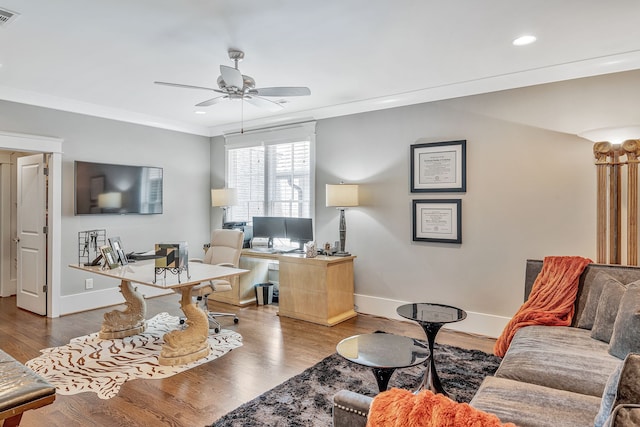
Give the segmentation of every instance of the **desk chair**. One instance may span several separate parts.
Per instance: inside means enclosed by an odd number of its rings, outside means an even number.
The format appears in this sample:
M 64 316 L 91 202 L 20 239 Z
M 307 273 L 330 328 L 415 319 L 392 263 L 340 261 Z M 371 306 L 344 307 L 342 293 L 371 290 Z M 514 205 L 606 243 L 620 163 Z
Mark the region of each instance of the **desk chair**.
M 217 229 L 212 232 L 211 244 L 207 251 L 203 260 L 197 259 L 191 259 L 191 261 L 233 267 L 238 268 L 240 256 L 242 251 L 244 234 L 241 230 L 229 229 Z M 232 313 L 211 312 L 208 308 L 208 298 L 211 293 L 218 292 L 226 292 L 232 290 L 232 285 L 228 279 L 218 279 L 196 285 L 192 290 L 192 294 L 196 297 L 196 304 L 208 314 L 209 326 L 216 333 L 220 332 L 221 325 L 216 318 L 221 317 L 234 317 L 234 324 L 239 322 L 237 315 Z M 235 278 L 232 280 L 239 280 Z

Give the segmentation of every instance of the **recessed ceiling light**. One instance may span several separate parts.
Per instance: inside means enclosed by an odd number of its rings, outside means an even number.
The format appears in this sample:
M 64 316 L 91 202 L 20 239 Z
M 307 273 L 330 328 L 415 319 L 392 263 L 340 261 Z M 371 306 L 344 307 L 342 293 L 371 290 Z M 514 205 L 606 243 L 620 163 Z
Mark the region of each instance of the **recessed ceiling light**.
M 527 45 L 533 43 L 537 40 L 535 36 L 531 35 L 523 35 L 512 41 L 513 45 L 518 46 L 522 46 Z
M 195 114 L 203 115 L 206 114 L 206 111 L 198 110 L 194 112 L 196 113 Z

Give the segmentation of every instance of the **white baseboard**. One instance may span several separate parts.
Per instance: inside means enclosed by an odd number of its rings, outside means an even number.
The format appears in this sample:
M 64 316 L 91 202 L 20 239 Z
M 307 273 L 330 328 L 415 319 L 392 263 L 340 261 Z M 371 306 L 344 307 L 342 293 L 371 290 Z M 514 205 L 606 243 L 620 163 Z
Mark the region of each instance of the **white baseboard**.
M 510 318 L 488 314 L 467 311 L 467 317 L 464 321 L 448 324 L 443 327 L 445 328 L 462 332 L 481 335 L 495 338 L 499 337 Z M 396 314 L 396 308 L 401 305 L 413 302 L 400 301 L 356 294 L 354 296 L 357 313 L 369 314 L 399 320 L 408 320 Z
M 118 287 L 70 295 L 60 297 L 60 315 L 64 315 L 116 305 L 124 304 L 124 299 L 121 294 Z M 173 291 L 145 286 L 139 286 L 138 291 L 146 298 L 148 298 L 162 295 L 173 294 Z

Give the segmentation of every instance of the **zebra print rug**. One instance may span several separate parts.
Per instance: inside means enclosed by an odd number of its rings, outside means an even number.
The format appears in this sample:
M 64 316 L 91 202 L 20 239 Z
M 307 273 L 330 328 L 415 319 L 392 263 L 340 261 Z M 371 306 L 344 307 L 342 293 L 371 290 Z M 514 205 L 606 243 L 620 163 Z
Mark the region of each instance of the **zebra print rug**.
M 68 345 L 40 350 L 42 355 L 26 362 L 26 365 L 56 387 L 56 392 L 63 395 L 69 395 L 84 392 L 95 392 L 100 399 L 109 399 L 117 395 L 120 388 L 124 382 L 138 378 L 149 379 L 165 378 L 215 359 L 242 345 L 242 338 L 239 333 L 223 329 L 219 334 L 210 334 L 208 339 L 211 349 L 209 356 L 188 364 L 175 366 L 162 366 L 158 364 L 158 358 L 163 342 L 164 334 L 179 327 L 179 318 L 165 313 L 160 313 L 147 321 L 147 326 L 144 333 L 120 339 L 101 340 L 96 333 L 72 339 Z

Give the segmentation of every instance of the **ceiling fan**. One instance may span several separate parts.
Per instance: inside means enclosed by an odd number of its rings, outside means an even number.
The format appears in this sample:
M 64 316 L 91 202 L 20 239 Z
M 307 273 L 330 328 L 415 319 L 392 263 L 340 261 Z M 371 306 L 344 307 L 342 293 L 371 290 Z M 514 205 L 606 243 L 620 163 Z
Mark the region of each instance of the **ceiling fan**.
M 222 94 L 215 97 L 196 104 L 196 107 L 207 107 L 227 100 L 240 99 L 246 101 L 252 105 L 272 111 L 277 111 L 285 107 L 280 104 L 265 97 L 279 97 L 306 96 L 310 95 L 310 89 L 307 87 L 277 87 L 255 88 L 255 81 L 252 77 L 242 74 L 238 68 L 238 64 L 244 57 L 244 52 L 230 48 L 228 52 L 230 59 L 234 61 L 235 67 L 220 65 L 220 75 L 217 79 L 218 88 L 213 88 L 174 83 L 157 81 L 153 82 L 156 84 L 174 87 L 205 90 L 216 92 Z

